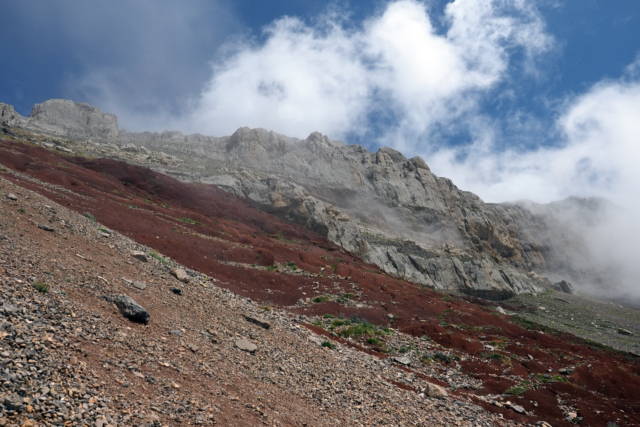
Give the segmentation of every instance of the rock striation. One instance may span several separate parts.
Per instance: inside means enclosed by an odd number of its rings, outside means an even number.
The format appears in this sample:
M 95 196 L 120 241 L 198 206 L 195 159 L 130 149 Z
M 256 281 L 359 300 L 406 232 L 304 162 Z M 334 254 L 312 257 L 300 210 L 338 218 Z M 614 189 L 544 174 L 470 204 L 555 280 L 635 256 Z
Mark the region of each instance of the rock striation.
M 116 117 L 86 104 L 60 100 L 51 100 L 35 106 L 29 118 L 20 117 L 10 105 L 0 104 L 0 119 L 3 125 L 70 138 L 65 148 L 78 150 L 77 143 L 85 153 L 121 159 L 147 166 L 182 180 L 214 184 L 240 197 L 250 199 L 265 211 L 313 230 L 393 275 L 437 290 L 454 290 L 484 298 L 499 300 L 521 293 L 536 293 L 553 284 L 549 279 L 578 281 L 590 275 L 588 263 L 581 265 L 575 260 L 589 260 L 587 247 L 580 234 L 561 214 L 568 210 L 580 210 L 581 217 L 596 220 L 606 204 L 601 200 L 572 198 L 555 204 L 539 205 L 529 202 L 486 204 L 476 194 L 458 189 L 450 179 L 436 176 L 421 157 L 406 158 L 402 153 L 387 147 L 371 152 L 360 145 L 347 145 L 316 132 L 302 141 L 262 129 L 239 128 L 231 137 L 211 137 L 198 134 L 186 135 L 176 131 L 133 133 L 118 130 Z M 264 230 L 274 234 L 279 230 Z

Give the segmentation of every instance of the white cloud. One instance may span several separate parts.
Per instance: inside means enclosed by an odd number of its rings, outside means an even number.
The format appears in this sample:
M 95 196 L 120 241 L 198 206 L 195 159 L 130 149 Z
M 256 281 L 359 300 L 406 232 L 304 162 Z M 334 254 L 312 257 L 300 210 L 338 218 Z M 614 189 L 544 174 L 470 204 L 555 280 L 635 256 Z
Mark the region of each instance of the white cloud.
M 369 118 L 371 114 L 392 115 L 394 119 L 381 139 L 392 139 L 398 148 L 407 148 L 406 142 L 429 133 L 434 124 L 442 125 L 475 108 L 479 99 L 507 77 L 512 52 L 519 49 L 525 58 L 533 58 L 550 47 L 553 40 L 545 33 L 543 23 L 533 6 L 521 0 L 455 0 L 444 10 L 447 29 L 442 35 L 435 30 L 425 4 L 414 0 L 389 2 L 384 10 L 356 28 L 349 28 L 336 14 L 325 16 L 312 27 L 295 18 L 286 17 L 275 22 L 266 29 L 266 40 L 263 44 L 240 43 L 226 59 L 214 67 L 211 80 L 195 103 L 190 130 L 217 135 L 228 134 L 240 126 L 261 127 L 303 138 L 316 129 L 338 139 L 350 133 L 367 134 L 372 124 Z M 534 62 L 527 60 L 523 67 L 530 71 Z

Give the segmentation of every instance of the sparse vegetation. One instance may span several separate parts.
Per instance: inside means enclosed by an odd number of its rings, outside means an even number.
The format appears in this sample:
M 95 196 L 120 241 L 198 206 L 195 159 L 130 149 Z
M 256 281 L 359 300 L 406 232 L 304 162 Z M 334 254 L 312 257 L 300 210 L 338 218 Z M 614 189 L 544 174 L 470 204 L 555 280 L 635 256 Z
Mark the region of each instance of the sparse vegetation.
M 169 262 L 165 259 L 156 251 L 152 250 L 149 254 L 151 257 L 159 261 L 164 264 L 169 264 Z
M 514 386 L 504 391 L 504 394 L 516 396 L 519 396 L 531 388 L 531 384 L 529 381 L 525 381 L 520 384 L 516 386 Z
M 43 294 L 47 294 L 50 290 L 50 286 L 44 282 L 36 281 L 34 284 L 35 289 L 39 292 Z
M 329 341 L 324 341 L 321 346 L 327 348 L 331 350 L 335 349 L 335 344 Z
M 327 295 L 320 295 L 322 296 L 315 297 L 313 300 L 314 303 L 321 303 L 329 300 L 331 298 Z
M 198 225 L 205 225 L 202 223 L 189 218 L 183 217 L 185 218 L 181 218 L 178 220 L 189 224 Z
M 94 222 L 97 222 L 96 218 L 90 213 L 89 212 L 85 212 L 84 211 L 83 216 Z

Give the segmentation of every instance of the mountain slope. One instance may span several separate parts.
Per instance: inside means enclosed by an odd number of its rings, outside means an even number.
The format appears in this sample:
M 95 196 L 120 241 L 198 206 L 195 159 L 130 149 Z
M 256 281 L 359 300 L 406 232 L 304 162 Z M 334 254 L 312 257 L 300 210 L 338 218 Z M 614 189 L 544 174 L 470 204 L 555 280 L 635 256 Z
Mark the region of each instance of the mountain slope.
M 433 289 L 458 291 L 480 297 L 499 300 L 521 293 L 539 293 L 551 283 L 544 275 L 557 279 L 584 280 L 597 276 L 589 269 L 589 254 L 580 232 L 561 216 L 563 209 L 530 203 L 488 204 L 472 193 L 460 190 L 449 179 L 435 176 L 421 157 L 408 159 L 392 148 L 381 148 L 374 154 L 360 146 L 333 141 L 316 132 L 303 141 L 260 129 L 242 128 L 229 137 L 185 136 L 178 132 L 134 133 L 118 130 L 115 116 L 103 113 L 95 107 L 59 100 L 52 100 L 36 106 L 29 118 L 20 117 L 10 106 L 0 103 L 0 117 L 6 125 L 72 139 L 62 143 L 63 147 L 90 155 L 118 158 L 147 166 L 187 182 L 212 183 L 236 195 L 253 201 L 265 211 L 315 231 L 395 276 Z M 600 200 L 585 204 L 575 200 L 565 202 L 584 211 L 605 209 Z

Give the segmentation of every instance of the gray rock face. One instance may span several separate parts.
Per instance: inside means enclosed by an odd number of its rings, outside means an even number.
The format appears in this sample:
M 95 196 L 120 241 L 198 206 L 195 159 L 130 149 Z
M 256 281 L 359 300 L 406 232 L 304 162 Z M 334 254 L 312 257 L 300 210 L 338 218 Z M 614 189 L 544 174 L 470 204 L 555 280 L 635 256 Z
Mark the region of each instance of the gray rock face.
M 147 166 L 182 180 L 215 184 L 239 197 L 248 198 L 265 211 L 315 231 L 395 276 L 439 290 L 456 290 L 479 297 L 500 300 L 521 293 L 537 293 L 552 285 L 547 277 L 581 279 L 590 275 L 589 263 L 580 264 L 577 260 L 589 260 L 589 254 L 581 235 L 561 214 L 568 210 L 579 211 L 584 221 L 596 221 L 605 204 L 601 200 L 574 198 L 544 206 L 528 202 L 488 204 L 472 193 L 460 190 L 449 179 L 434 175 L 421 157 L 408 158 L 392 148 L 380 148 L 375 154 L 359 145 L 346 145 L 315 132 L 303 141 L 261 129 L 240 128 L 229 137 L 209 137 L 198 134 L 186 135 L 176 131 L 133 133 L 117 130 L 117 118 L 85 104 L 74 104 L 70 101 L 52 100 L 35 106 L 30 118 L 22 118 L 8 105 L 0 103 L 0 117 L 7 125 L 102 143 L 97 145 L 84 143 L 83 150 L 96 155 L 123 159 Z
M 118 135 L 118 128 L 117 117 L 110 113 L 104 113 L 98 108 L 85 103 L 75 103 L 69 100 L 54 99 L 35 105 L 29 117 L 25 118 L 19 115 L 10 105 L 0 104 L 0 120 L 4 122 L 9 126 L 18 127 L 34 132 L 42 133 L 76 139 L 107 141 L 114 141 Z
M 113 295 L 104 295 L 105 300 L 114 304 L 123 316 L 135 322 L 148 324 L 150 316 L 146 309 L 145 309 L 134 300 L 126 295 L 118 294 Z

